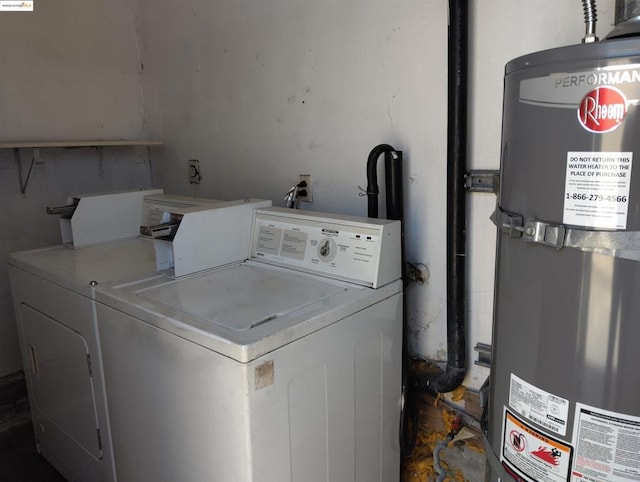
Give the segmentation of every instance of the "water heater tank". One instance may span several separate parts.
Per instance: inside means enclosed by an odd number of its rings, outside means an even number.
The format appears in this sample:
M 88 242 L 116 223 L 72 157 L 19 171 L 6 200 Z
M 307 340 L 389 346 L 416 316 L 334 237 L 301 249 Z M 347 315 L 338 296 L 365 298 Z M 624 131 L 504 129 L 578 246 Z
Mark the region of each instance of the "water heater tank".
M 566 47 L 532 54 L 513 60 L 506 66 L 501 164 L 501 184 L 494 220 L 498 228 L 492 371 L 487 433 L 494 454 L 513 479 L 532 481 L 619 481 L 640 480 L 640 41 L 637 37 Z

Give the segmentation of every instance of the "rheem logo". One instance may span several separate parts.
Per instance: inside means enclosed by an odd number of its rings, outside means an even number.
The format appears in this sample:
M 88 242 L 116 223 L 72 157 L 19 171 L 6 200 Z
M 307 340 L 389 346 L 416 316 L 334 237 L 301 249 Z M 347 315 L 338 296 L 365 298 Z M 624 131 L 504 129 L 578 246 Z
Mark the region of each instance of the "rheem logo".
M 594 89 L 585 95 L 580 104 L 577 111 L 578 120 L 585 129 L 594 133 L 604 133 L 612 131 L 618 127 L 622 122 L 627 113 L 628 104 L 625 95 L 619 90 L 613 87 L 607 86 L 602 86 Z

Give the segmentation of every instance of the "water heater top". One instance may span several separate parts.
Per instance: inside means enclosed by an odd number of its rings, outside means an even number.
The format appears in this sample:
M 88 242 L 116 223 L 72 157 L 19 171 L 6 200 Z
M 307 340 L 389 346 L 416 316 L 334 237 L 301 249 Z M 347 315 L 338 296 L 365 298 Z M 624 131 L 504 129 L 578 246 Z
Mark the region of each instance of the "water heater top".
M 587 62 L 593 62 L 602 59 L 606 59 L 632 57 L 637 57 L 640 51 L 638 38 L 624 38 L 601 41 L 594 43 L 573 45 L 545 50 L 525 55 L 514 59 L 507 63 L 505 69 L 505 74 L 508 75 L 520 70 L 541 67 L 548 69 L 550 65 L 557 65 L 559 69 L 568 62 L 574 63 Z

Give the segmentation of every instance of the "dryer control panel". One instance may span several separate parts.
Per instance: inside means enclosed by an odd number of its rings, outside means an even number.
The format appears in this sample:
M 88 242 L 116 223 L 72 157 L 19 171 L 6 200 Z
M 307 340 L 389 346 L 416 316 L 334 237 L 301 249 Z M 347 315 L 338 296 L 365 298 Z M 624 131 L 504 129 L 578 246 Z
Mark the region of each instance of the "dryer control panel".
M 254 215 L 250 258 L 255 260 L 343 280 L 375 288 L 401 278 L 401 238 L 400 221 L 395 221 L 279 208 L 257 209 Z

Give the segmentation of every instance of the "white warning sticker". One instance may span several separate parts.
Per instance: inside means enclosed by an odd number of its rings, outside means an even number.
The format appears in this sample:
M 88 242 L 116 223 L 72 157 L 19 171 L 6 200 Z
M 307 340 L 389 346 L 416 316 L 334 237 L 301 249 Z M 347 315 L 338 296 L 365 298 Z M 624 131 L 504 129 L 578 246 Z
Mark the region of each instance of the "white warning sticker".
M 575 448 L 575 457 L 572 469 L 572 482 L 617 481 L 640 481 L 640 417 L 626 415 L 576 403 L 576 407 L 572 441 Z
M 567 165 L 565 183 L 563 223 L 573 225 L 598 228 L 619 229 L 626 229 L 630 185 L 632 169 L 633 152 L 593 152 L 571 151 L 567 153 Z
M 547 392 L 525 381 L 511 373 L 509 400 L 509 406 L 519 414 L 524 417 L 559 435 L 566 435 L 569 406 L 569 401 L 565 399 Z
M 566 443 L 546 435 L 530 426 L 510 412 L 504 407 L 503 434 L 501 457 L 501 462 L 513 471 L 524 480 L 540 482 L 565 482 L 569 480 L 572 454 L 573 448 Z

